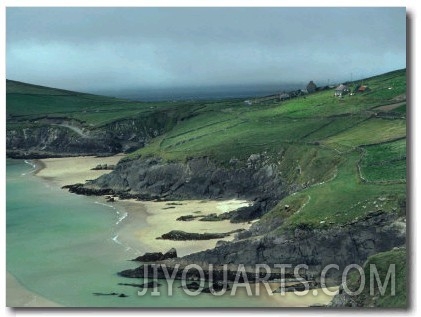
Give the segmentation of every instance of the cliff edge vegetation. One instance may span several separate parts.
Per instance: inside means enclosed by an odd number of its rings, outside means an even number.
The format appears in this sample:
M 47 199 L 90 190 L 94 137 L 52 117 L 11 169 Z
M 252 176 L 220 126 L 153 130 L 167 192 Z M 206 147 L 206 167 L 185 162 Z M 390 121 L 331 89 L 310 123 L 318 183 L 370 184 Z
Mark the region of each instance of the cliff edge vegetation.
M 389 251 L 396 247 L 403 247 L 400 252 L 405 256 L 406 224 L 406 73 L 404 69 L 362 80 L 369 89 L 357 92 L 362 81 L 347 83 L 351 93 L 338 97 L 334 96 L 334 87 L 284 101 L 271 100 L 251 105 L 239 99 L 214 101 L 138 102 L 78 93 L 7 81 L 7 154 L 11 157 L 35 157 L 85 155 L 108 155 L 120 152 L 128 153 L 112 172 L 88 183 L 71 187 L 72 191 L 84 194 L 107 194 L 144 199 L 201 199 L 239 198 L 251 200 L 252 205 L 233 212 L 225 218 L 235 222 L 256 220 L 248 231 L 239 233 L 233 242 L 221 244 L 217 248 L 188 256 L 186 260 L 203 262 L 254 263 L 276 263 L 289 261 L 293 264 L 308 263 L 312 272 L 319 272 L 326 261 L 363 264 L 366 260 L 377 261 L 375 254 Z M 400 296 L 394 306 L 405 306 L 406 297 Z M 386 301 L 377 299 L 369 304 L 383 306 Z M 400 294 L 406 292 L 404 283 L 398 283 Z M 364 306 L 370 300 L 362 299 L 358 302 Z

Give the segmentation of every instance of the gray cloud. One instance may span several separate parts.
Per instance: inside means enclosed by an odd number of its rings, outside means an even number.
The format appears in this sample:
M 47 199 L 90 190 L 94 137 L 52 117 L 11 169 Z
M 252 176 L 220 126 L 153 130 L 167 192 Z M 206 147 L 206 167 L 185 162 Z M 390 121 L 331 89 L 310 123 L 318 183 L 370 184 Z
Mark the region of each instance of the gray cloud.
M 85 91 L 105 89 L 246 84 L 304 82 L 310 79 L 319 81 L 348 79 L 351 72 L 356 77 L 365 76 L 406 67 L 406 31 L 405 8 L 7 8 L 6 45 L 6 68 L 7 78 L 58 87 Z

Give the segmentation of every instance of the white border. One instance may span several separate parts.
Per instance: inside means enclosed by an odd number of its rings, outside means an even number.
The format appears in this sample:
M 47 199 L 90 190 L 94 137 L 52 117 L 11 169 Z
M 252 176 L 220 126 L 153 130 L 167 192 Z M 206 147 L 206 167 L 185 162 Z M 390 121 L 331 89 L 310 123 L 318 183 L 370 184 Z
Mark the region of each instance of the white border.
M 415 80 L 419 72 L 415 58 L 418 45 L 415 34 L 419 34 L 419 24 L 417 24 L 417 1 L 391 0 L 386 1 L 366 0 L 338 1 L 329 0 L 309 1 L 299 0 L 291 1 L 269 0 L 252 1 L 212 0 L 180 1 L 156 0 L 126 0 L 112 1 L 90 0 L 81 1 L 77 0 L 71 1 L 43 0 L 39 1 L 29 0 L 3 0 L 1 3 L 0 22 L 1 27 L 0 40 L 4 48 L 5 40 L 5 8 L 12 6 L 58 6 L 63 7 L 76 6 L 93 7 L 116 6 L 120 7 L 141 6 L 178 6 L 182 7 L 189 6 L 207 7 L 212 6 L 228 7 L 232 6 L 247 7 L 275 7 L 279 6 L 288 7 L 312 6 L 322 7 L 339 6 L 360 7 L 393 6 L 406 7 L 412 22 L 411 36 L 412 48 L 410 55 L 413 59 L 408 61 L 407 67 L 412 75 L 408 80 L 408 88 L 411 92 L 412 102 L 412 118 L 408 118 L 408 126 L 412 129 L 407 132 L 412 135 L 413 159 L 411 190 L 407 193 L 413 195 L 411 217 L 412 224 L 408 223 L 411 228 L 410 242 L 413 253 L 411 257 L 412 278 L 410 282 L 413 293 L 410 297 L 412 306 L 408 311 L 357 311 L 353 309 L 344 311 L 340 314 L 372 314 L 403 315 L 416 316 L 420 315 L 419 305 L 420 299 L 418 288 L 421 284 L 416 270 L 420 255 L 415 251 L 420 235 L 416 234 L 418 219 L 417 213 L 420 205 L 417 182 L 420 178 L 419 170 L 416 164 L 420 158 L 417 144 L 420 140 L 419 129 L 415 129 L 417 124 L 415 120 L 419 119 L 419 112 L 417 108 L 417 94 Z M 4 308 L 3 316 L 47 315 L 52 316 L 92 316 L 151 315 L 175 315 L 189 316 L 221 314 L 221 311 L 173 310 L 160 311 L 108 310 L 45 310 L 13 310 Z M 0 71 L 3 80 L 0 86 L 2 110 L 1 114 L 2 126 L 2 134 L 0 147 L 4 151 L 5 145 L 5 49 L 1 49 L 3 61 L 0 65 Z M 298 311 L 281 309 L 277 310 L 256 311 L 249 309 L 247 310 L 231 310 L 223 312 L 233 316 L 272 314 L 303 315 L 303 310 Z M 333 311 L 326 309 L 316 310 L 312 309 L 307 312 L 312 315 L 337 315 L 338 311 Z M 6 198 L 4 178 L 0 186 L 1 199 L 4 211 Z M 1 175 L 5 175 L 5 152 L 1 153 Z M 3 212 L 1 231 L 2 237 L 5 242 L 5 213 Z M 1 277 L 1 282 L 5 290 L 5 267 L 3 267 Z M 3 291 L 0 306 L 5 307 L 5 296 Z M 2 268 L 5 264 L 5 250 L 2 254 Z

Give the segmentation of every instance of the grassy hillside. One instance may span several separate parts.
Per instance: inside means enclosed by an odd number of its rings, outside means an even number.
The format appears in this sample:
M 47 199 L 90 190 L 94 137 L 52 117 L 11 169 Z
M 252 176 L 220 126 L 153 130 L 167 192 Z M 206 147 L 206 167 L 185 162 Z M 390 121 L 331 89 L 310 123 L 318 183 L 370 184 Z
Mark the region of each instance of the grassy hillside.
M 301 226 L 321 227 L 348 222 L 371 211 L 380 209 L 392 212 L 404 212 L 406 192 L 406 70 L 400 70 L 363 80 L 363 84 L 371 88 L 367 92 L 338 98 L 333 96 L 333 90 L 327 90 L 281 102 L 270 101 L 249 106 L 241 100 L 186 102 L 163 102 L 157 103 L 137 102 L 28 85 L 11 81 L 7 81 L 7 113 L 10 119 L 8 125 L 25 122 L 35 124 L 37 118 L 59 116 L 74 119 L 93 129 L 122 118 L 145 117 L 164 112 L 170 112 L 177 122 L 165 133 L 155 138 L 146 146 L 127 156 L 127 160 L 150 156 L 158 156 L 170 161 L 184 161 L 192 157 L 207 156 L 220 164 L 229 166 L 228 162 L 233 159 L 244 165 L 251 154 L 264 153 L 268 163 L 279 165 L 286 184 L 293 185 L 299 190 L 292 196 L 287 197 L 260 221 L 269 223 L 275 216 L 286 219 L 282 227 Z M 352 90 L 362 82 L 349 83 Z
M 169 108 L 169 102 L 156 103 L 151 104 L 89 94 L 74 92 L 46 87 L 27 84 L 15 81 L 7 80 L 6 89 L 6 110 L 9 121 L 13 120 L 22 123 L 31 122 L 43 117 L 57 117 L 77 120 L 89 127 L 94 128 L 124 118 L 142 116 L 146 116 L 156 111 L 157 109 L 164 110 Z
M 373 256 L 369 257 L 363 268 L 366 284 L 361 293 L 353 297 L 353 300 L 357 302 L 359 306 L 385 308 L 407 308 L 407 254 L 406 249 L 398 249 L 380 253 Z M 350 290 L 356 292 L 360 287 L 360 278 L 359 273 L 354 270 L 348 276 L 347 285 Z M 382 286 L 386 286 L 386 281 L 388 282 L 383 294 L 380 291 L 379 285 L 374 276 L 374 268 L 370 273 L 370 266 L 374 266 L 378 273 Z M 372 277 L 374 288 L 370 293 L 370 275 Z M 395 267 L 393 276 L 390 265 L 394 265 Z M 392 291 L 392 280 L 394 280 L 394 294 Z M 385 280 L 388 272 L 390 272 L 389 279 Z
M 372 211 L 381 209 L 391 212 L 399 211 L 406 194 L 406 113 L 405 109 L 406 77 L 405 69 L 364 80 L 364 84 L 370 87 L 370 92 L 339 98 L 333 97 L 332 89 L 284 102 L 253 105 L 233 104 L 205 105 L 195 117 L 177 126 L 168 133 L 156 139 L 148 146 L 130 155 L 129 159 L 141 156 L 159 156 L 171 160 L 184 160 L 191 156 L 209 156 L 223 164 L 233 158 L 245 161 L 253 153 L 266 153 L 273 162 L 282 166 L 283 176 L 287 181 L 301 185 L 304 189 L 280 202 L 278 206 L 264 217 L 261 222 L 270 221 L 275 217 L 288 218 L 283 227 L 302 225 L 317 227 L 345 223 Z M 290 206 L 286 212 L 284 205 Z
M 207 157 L 214 162 L 227 168 L 245 167 L 253 154 L 259 154 L 265 165 L 276 165 L 279 175 L 290 194 L 265 214 L 253 228 L 264 228 L 258 234 L 279 235 L 287 230 L 327 228 L 331 226 L 350 224 L 372 212 L 381 210 L 404 218 L 406 211 L 406 69 L 365 79 L 362 83 L 370 88 L 367 92 L 334 98 L 334 89 L 326 90 L 282 102 L 269 101 L 249 106 L 242 100 L 158 102 L 136 102 L 73 92 L 7 81 L 7 129 L 13 130 L 18 128 L 26 134 L 26 129 L 56 124 L 49 119 L 59 118 L 78 123 L 76 128 L 115 136 L 127 135 L 129 140 L 136 124 L 137 130 L 154 130 L 156 126 L 165 127 L 160 133 L 150 133 L 152 139 L 145 139 L 145 146 L 127 155 L 124 160 L 135 160 L 139 158 L 159 157 L 166 161 L 186 162 L 193 157 Z M 404 307 L 406 303 L 406 251 L 399 249 L 369 257 L 365 270 L 368 277 L 368 264 L 376 264 L 383 282 L 389 263 L 396 263 L 396 296 L 372 296 L 364 291 L 357 300 L 363 306 Z M 133 119 L 114 134 L 110 134 L 112 123 L 124 119 Z M 351 275 L 349 281 L 350 288 L 357 287 L 357 280 Z M 362 82 L 349 83 L 352 91 Z
M 406 71 L 402 70 L 364 80 L 364 84 L 372 88 L 369 92 L 341 98 L 333 98 L 333 89 L 279 103 L 271 102 L 250 106 L 237 102 L 204 103 L 201 109 L 192 113 L 194 117 L 153 142 L 149 147 L 139 150 L 138 155 L 158 155 L 171 159 L 183 160 L 191 154 L 209 155 L 224 162 L 229 157 L 246 155 L 258 151 L 270 151 L 277 154 L 286 144 L 306 144 L 318 142 L 331 149 L 349 150 L 358 146 L 378 143 L 406 136 L 405 111 L 389 114 L 393 111 L 383 111 L 373 110 L 381 106 L 402 103 L 401 99 L 394 99 L 406 93 Z M 388 116 L 383 118 L 383 113 Z

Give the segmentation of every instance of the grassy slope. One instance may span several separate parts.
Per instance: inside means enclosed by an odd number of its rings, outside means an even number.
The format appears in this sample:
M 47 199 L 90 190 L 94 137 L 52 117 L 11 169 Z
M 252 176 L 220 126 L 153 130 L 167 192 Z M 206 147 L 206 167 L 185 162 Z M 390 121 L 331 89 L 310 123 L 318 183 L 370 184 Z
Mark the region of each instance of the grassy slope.
M 293 195 L 285 198 L 270 212 L 264 216 L 261 222 L 271 222 L 276 216 L 286 219 L 281 229 L 293 226 L 325 227 L 334 224 L 346 223 L 371 211 L 380 209 L 391 212 L 405 212 L 402 203 L 406 196 L 406 111 L 400 107 L 398 112 L 386 119 L 375 115 L 370 110 L 381 104 L 395 104 L 394 98 L 405 92 L 405 72 L 395 72 L 364 81 L 372 88 L 370 93 L 354 96 L 348 96 L 339 100 L 331 97 L 331 91 L 313 95 L 317 105 L 322 104 L 324 111 L 317 113 L 321 121 L 329 120 L 330 122 L 302 139 L 308 142 L 317 142 L 320 148 L 331 150 L 330 157 L 338 157 L 332 173 L 327 173 L 328 177 L 319 177 L 319 183 L 313 184 Z M 311 107 L 308 100 L 314 100 L 312 95 L 305 100 L 290 101 L 284 109 L 277 109 L 277 113 L 283 112 L 290 118 L 297 116 L 307 120 L 301 107 Z M 316 166 L 302 170 L 300 174 L 313 173 Z M 384 99 L 379 98 L 384 94 Z
M 243 165 L 252 153 L 265 153 L 269 161 L 280 166 L 284 180 L 301 188 L 294 196 L 287 197 L 260 221 L 270 221 L 275 217 L 285 218 L 284 227 L 302 225 L 322 227 L 335 223 L 345 223 L 376 209 L 382 209 L 393 212 L 398 209 L 406 194 L 406 118 L 406 108 L 404 104 L 386 113 L 382 113 L 374 109 L 380 106 L 396 104 L 405 100 L 402 96 L 406 93 L 406 70 L 401 70 L 363 80 L 371 89 L 368 93 L 335 98 L 331 89 L 281 103 L 271 102 L 250 106 L 244 104 L 242 100 L 231 100 L 219 101 L 142 103 L 28 85 L 7 81 L 7 113 L 24 122 L 41 116 L 63 116 L 80 120 L 89 126 L 98 126 L 123 118 L 148 116 L 164 111 L 173 113 L 178 123 L 168 132 L 156 138 L 147 146 L 129 155 L 126 159 L 133 159 L 142 156 L 159 156 L 168 160 L 184 161 L 192 156 L 208 156 L 221 164 L 226 164 L 233 158 L 237 158 Z
M 119 119 L 133 117 L 146 117 L 162 111 L 170 111 L 177 119 L 177 123 L 169 132 L 156 138 L 147 146 L 129 155 L 126 159 L 134 159 L 140 156 L 159 156 L 165 159 L 182 161 L 194 156 L 208 156 L 221 164 L 226 164 L 232 158 L 238 158 L 243 165 L 252 153 L 265 153 L 269 161 L 280 166 L 284 181 L 299 185 L 297 192 L 285 198 L 260 220 L 262 224 L 271 222 L 276 218 L 284 219 L 283 223 L 274 233 L 299 226 L 303 227 L 325 227 L 349 222 L 374 210 L 383 210 L 405 214 L 406 189 L 406 107 L 404 95 L 406 91 L 406 70 L 400 70 L 364 80 L 364 84 L 372 88 L 369 92 L 339 99 L 334 97 L 332 89 L 281 103 L 270 102 L 251 106 L 246 105 L 240 100 L 213 102 L 142 103 L 27 85 L 7 81 L 7 114 L 13 116 L 13 124 L 37 124 L 34 119 L 44 116 L 58 116 L 76 119 L 91 127 L 97 127 Z M 406 301 L 405 282 L 405 251 L 391 251 L 368 259 L 379 265 L 393 262 L 398 264 L 397 296 L 375 299 L 378 307 L 403 307 Z M 381 112 L 376 107 L 392 104 L 393 110 Z M 363 294 L 361 298 L 367 306 L 373 298 Z
M 365 286 L 360 294 L 353 296 L 353 300 L 357 302 L 360 306 L 370 307 L 370 306 L 382 308 L 407 308 L 407 254 L 405 249 L 398 249 L 380 253 L 373 256 L 369 257 L 364 266 Z M 360 274 L 353 269 L 348 276 L 346 281 L 348 288 L 355 293 L 360 288 L 361 284 Z M 374 273 L 374 268 L 370 273 L 370 265 L 374 265 L 378 273 L 382 286 L 386 286 L 386 277 L 391 265 L 395 265 L 395 273 L 393 277 L 392 273 L 383 294 L 381 294 Z M 374 281 L 372 290 L 370 292 L 370 279 Z M 392 291 L 392 279 L 394 279 L 394 294 Z
M 26 124 L 39 118 L 46 117 L 63 117 L 79 121 L 89 127 L 96 127 L 124 118 L 140 116 L 146 116 L 160 109 L 168 109 L 170 105 L 166 102 L 150 104 L 150 103 L 135 102 L 122 99 L 100 96 L 57 89 L 27 84 L 8 80 L 6 87 L 6 109 L 7 115 L 13 117 L 17 123 Z
M 396 71 L 364 81 L 372 89 L 369 93 L 334 99 L 332 91 L 326 91 L 281 103 L 271 103 L 248 106 L 242 104 L 206 105 L 200 114 L 155 140 L 148 146 L 132 154 L 131 158 L 150 155 L 163 157 L 169 160 L 184 160 L 190 156 L 207 155 L 223 164 L 234 157 L 245 161 L 250 154 L 266 152 L 273 162 L 281 165 L 284 179 L 299 184 L 306 188 L 280 202 L 278 206 L 265 216 L 262 221 L 270 221 L 275 217 L 288 218 L 282 226 L 287 227 L 305 224 L 314 227 L 321 227 L 348 222 L 371 211 L 381 209 L 392 212 L 400 210 L 400 201 L 406 196 L 406 141 L 406 112 L 402 110 L 384 118 L 371 109 L 379 106 L 397 103 L 395 97 L 400 96 L 406 92 L 406 71 Z

